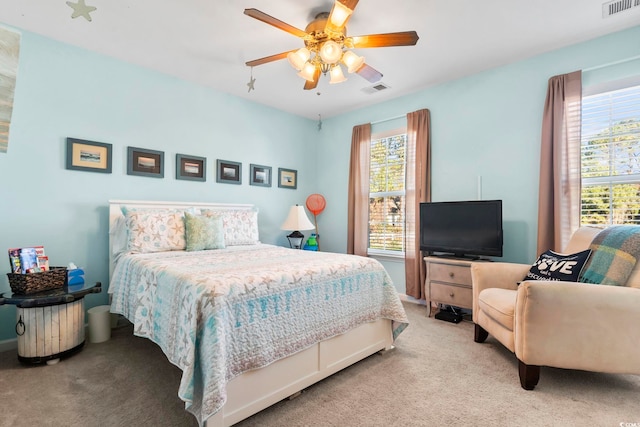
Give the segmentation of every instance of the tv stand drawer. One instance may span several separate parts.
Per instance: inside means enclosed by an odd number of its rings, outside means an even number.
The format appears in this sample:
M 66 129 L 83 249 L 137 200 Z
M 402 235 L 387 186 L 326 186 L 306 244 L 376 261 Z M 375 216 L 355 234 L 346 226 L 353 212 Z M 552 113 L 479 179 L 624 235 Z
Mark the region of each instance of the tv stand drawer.
M 449 283 L 471 286 L 471 275 L 469 266 L 461 265 L 455 265 L 444 263 L 431 262 L 430 265 L 429 275 L 431 281 L 435 281 Z
M 472 308 L 472 293 L 471 288 L 464 286 L 452 285 L 434 282 L 431 282 L 431 301 L 463 308 Z

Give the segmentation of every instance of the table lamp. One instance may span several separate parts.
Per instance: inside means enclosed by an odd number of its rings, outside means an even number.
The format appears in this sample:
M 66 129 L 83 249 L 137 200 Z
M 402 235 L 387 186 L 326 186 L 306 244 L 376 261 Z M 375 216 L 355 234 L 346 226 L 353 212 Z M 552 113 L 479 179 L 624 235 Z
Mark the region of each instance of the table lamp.
M 304 206 L 296 205 L 291 207 L 288 216 L 280 229 L 292 231 L 292 233 L 287 236 L 291 248 L 300 249 L 305 236 L 298 230 L 310 230 L 316 228 L 310 221 L 306 214 Z

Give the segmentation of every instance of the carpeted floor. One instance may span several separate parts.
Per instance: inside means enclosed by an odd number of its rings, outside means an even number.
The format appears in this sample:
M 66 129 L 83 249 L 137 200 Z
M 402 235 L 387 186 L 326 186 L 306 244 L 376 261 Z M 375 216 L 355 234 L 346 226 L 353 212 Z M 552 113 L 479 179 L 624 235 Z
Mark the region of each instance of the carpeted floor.
M 622 423 L 640 423 L 640 376 L 604 374 L 548 368 L 542 368 L 540 382 L 534 391 L 528 392 L 520 388 L 515 357 L 491 337 L 483 344 L 473 343 L 473 323 L 452 324 L 426 317 L 426 308 L 405 302 L 411 324 L 399 337 L 393 350 L 372 356 L 307 389 L 297 398 L 281 402 L 236 425 L 240 427 L 259 426 L 429 426 L 454 425 L 495 426 L 559 426 L 563 425 L 618 426 Z M 113 330 L 111 341 L 97 344 L 87 343 L 81 352 L 51 366 L 26 367 L 18 363 L 16 351 L 0 353 L 0 426 L 196 426 L 195 418 L 186 412 L 177 394 L 181 372 L 167 361 L 160 349 L 148 340 L 134 337 L 129 326 Z

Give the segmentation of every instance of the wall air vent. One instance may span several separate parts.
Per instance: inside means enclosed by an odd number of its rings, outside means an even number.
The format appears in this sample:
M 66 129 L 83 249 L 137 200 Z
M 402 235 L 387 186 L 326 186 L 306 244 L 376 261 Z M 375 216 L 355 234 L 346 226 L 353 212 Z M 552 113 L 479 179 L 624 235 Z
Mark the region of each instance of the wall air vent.
M 609 17 L 625 11 L 629 10 L 633 8 L 640 7 L 640 0 L 615 0 L 602 4 L 602 12 L 603 18 Z
M 380 82 L 381 83 L 376 83 L 375 85 L 368 87 L 362 89 L 362 91 L 368 94 L 371 94 L 379 92 L 390 88 L 389 86 L 384 83 Z

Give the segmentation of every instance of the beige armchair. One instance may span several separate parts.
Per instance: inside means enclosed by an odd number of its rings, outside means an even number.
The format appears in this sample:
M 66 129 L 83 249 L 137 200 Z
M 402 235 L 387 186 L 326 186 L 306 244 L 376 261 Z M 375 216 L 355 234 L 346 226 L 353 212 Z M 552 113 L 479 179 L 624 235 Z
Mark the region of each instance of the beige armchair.
M 515 354 L 519 362 L 519 374 L 521 386 L 527 390 L 532 390 L 538 383 L 541 366 L 611 373 L 640 374 L 640 261 L 634 268 L 626 287 L 598 285 L 570 282 L 523 281 L 518 287 L 532 265 L 496 262 L 472 263 L 471 272 L 473 287 L 473 320 L 475 324 L 475 342 L 482 343 L 491 335 Z M 575 253 L 588 248 L 598 229 L 583 227 L 574 233 L 564 253 Z

